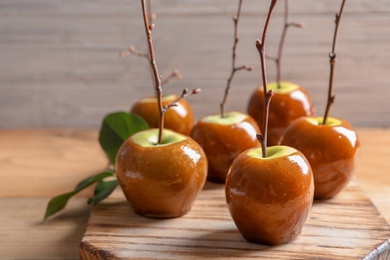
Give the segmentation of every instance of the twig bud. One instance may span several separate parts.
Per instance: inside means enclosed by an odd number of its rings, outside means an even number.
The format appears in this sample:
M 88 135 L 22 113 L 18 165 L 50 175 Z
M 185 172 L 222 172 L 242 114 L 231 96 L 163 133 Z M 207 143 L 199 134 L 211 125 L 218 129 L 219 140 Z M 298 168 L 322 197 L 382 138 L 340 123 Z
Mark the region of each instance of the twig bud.
M 181 73 L 178 69 L 174 69 L 172 73 L 172 76 L 176 78 L 182 78 L 182 74 Z
M 119 52 L 119 57 L 122 58 L 123 58 L 129 54 L 129 52 L 127 51 L 123 51 Z
M 181 73 L 178 69 L 174 69 L 171 74 L 167 77 L 165 79 L 162 83 L 162 85 L 164 85 L 168 83 L 174 78 L 182 78 L 182 74 Z
M 133 54 L 136 53 L 136 50 L 134 46 L 129 46 L 129 52 Z
M 274 93 L 273 89 L 272 89 L 268 91 L 266 97 L 268 99 L 270 99 L 274 94 Z
M 336 55 L 337 57 L 336 53 L 331 52 L 330 54 L 329 52 L 330 63 L 334 64 L 336 61 Z
M 301 22 L 292 22 L 288 24 L 290 25 L 288 26 L 292 26 L 296 28 L 304 28 L 305 27 L 305 23 Z
M 186 88 L 184 89 L 183 90 L 182 95 L 183 97 L 188 94 L 188 89 Z
M 192 94 L 198 94 L 202 91 L 201 90 L 200 88 L 197 88 L 192 90 Z
M 257 51 L 261 51 L 262 47 L 262 43 L 261 40 L 257 39 L 256 42 L 256 48 L 259 50 Z

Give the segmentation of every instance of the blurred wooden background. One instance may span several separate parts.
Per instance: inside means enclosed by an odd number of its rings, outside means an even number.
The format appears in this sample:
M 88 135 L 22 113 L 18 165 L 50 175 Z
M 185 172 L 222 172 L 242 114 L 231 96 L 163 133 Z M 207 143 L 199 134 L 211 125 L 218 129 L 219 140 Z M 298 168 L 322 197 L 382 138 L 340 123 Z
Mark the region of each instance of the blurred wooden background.
M 0 128 L 98 128 L 104 114 L 120 110 L 128 110 L 133 102 L 139 98 L 154 95 L 147 60 L 133 56 L 119 58 L 118 53 L 131 45 L 142 50 L 147 50 L 139 0 L 0 0 Z M 166 76 L 175 68 L 179 68 L 185 78 L 173 82 L 165 87 L 165 93 L 180 93 L 182 88 L 202 88 L 201 95 L 190 97 L 197 118 L 218 111 L 227 78 L 230 72 L 233 27 L 232 16 L 236 11 L 238 1 L 228 0 L 155 0 L 153 9 L 157 16 L 153 33 L 157 61 L 161 75 Z M 340 29 L 335 80 L 336 103 L 331 112 L 333 116 L 342 117 L 358 127 L 390 127 L 390 0 L 349 0 L 347 4 Z M 339 8 L 340 0 L 311 1 L 307 0 L 290 0 L 291 20 L 305 22 L 305 29 L 291 29 L 288 33 L 283 61 L 283 79 L 301 84 L 308 89 L 314 100 L 318 114 L 322 115 L 326 97 L 329 69 L 328 59 L 334 27 L 334 14 Z M 251 1 L 244 1 L 239 28 L 238 64 L 245 64 L 254 67 L 254 71 L 237 73 L 226 109 L 245 111 L 249 96 L 261 80 L 259 57 L 255 47 L 255 41 L 261 34 L 269 1 Z M 275 54 L 282 27 L 282 13 L 283 1 L 280 1 L 271 25 L 266 50 L 268 54 Z M 274 64 L 269 63 L 268 74 L 270 82 L 275 78 Z

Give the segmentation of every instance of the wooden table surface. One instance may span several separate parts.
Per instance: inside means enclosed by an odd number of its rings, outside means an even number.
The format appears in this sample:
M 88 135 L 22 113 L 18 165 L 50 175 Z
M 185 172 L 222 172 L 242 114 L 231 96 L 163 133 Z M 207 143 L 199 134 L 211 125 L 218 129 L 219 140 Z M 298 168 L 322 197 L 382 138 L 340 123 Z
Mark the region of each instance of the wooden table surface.
M 71 200 L 65 210 L 43 224 L 42 221 L 46 205 L 51 197 L 63 192 L 70 191 L 81 179 L 98 172 L 106 167 L 107 161 L 97 142 L 97 130 L 90 130 L 76 129 L 72 130 L 0 130 L 0 137 L 0 206 L 1 210 L 0 219 L 0 259 L 78 259 L 79 244 L 85 230 L 90 211 L 89 207 L 86 203 L 86 196 L 90 195 L 91 190 Z M 361 162 L 355 176 L 356 181 L 371 199 L 384 217 L 390 223 L 390 160 L 390 130 L 376 129 L 358 129 L 362 145 Z
M 13 0 L 0 2 L 0 227 L 0 259 L 77 259 L 80 242 L 91 210 L 85 202 L 90 190 L 71 200 L 66 209 L 43 225 L 42 220 L 47 203 L 52 196 L 71 190 L 82 179 L 105 169 L 107 161 L 97 142 L 97 130 L 104 115 L 110 112 L 128 109 L 137 98 L 153 95 L 147 61 L 134 57 L 118 58 L 118 53 L 131 44 L 145 51 L 145 41 L 138 0 L 87 1 L 83 0 Z M 362 146 L 361 164 L 356 174 L 356 180 L 386 219 L 390 222 L 390 130 L 384 128 L 390 127 L 390 72 L 390 2 L 386 0 L 348 0 L 340 32 L 335 80 L 336 103 L 332 109 L 332 114 L 350 121 L 359 130 Z M 230 69 L 233 26 L 231 19 L 236 10 L 237 1 L 215 0 L 163 0 L 154 2 L 154 10 L 157 14 L 156 27 L 153 34 L 155 40 L 157 61 L 162 75 L 167 75 L 176 67 L 182 71 L 184 78 L 173 82 L 166 88 L 169 93 L 180 93 L 182 88 L 202 87 L 202 94 L 189 98 L 197 118 L 217 111 Z M 322 114 L 325 102 L 328 73 L 328 57 L 334 25 L 334 14 L 339 8 L 340 0 L 315 1 L 295 0 L 291 2 L 291 20 L 306 22 L 305 29 L 293 29 L 289 32 L 285 51 L 283 72 L 285 80 L 296 82 L 307 88 L 313 98 L 318 114 Z M 234 80 L 227 110 L 245 111 L 249 95 L 261 81 L 259 59 L 254 44 L 260 34 L 268 4 L 261 4 L 257 1 L 244 1 L 243 12 L 239 32 L 238 63 L 253 66 L 254 72 L 240 72 Z M 278 6 L 270 30 L 267 50 L 274 55 L 282 24 L 281 6 Z M 270 62 L 268 70 L 271 81 L 275 78 L 274 68 Z

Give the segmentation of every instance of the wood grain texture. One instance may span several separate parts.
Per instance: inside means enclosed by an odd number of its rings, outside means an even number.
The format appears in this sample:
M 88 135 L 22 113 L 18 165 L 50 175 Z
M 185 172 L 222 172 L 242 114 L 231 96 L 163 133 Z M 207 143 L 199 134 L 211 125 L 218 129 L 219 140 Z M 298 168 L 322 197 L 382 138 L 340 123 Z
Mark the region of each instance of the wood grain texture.
M 76 198 L 71 200 L 67 206 L 67 210 L 58 215 L 56 218 L 43 223 L 43 214 L 49 198 L 0 198 L 0 259 L 7 259 L 53 260 L 78 259 L 79 257 L 78 251 L 80 241 L 83 236 L 90 212 L 90 208 L 87 206 L 85 198 Z
M 295 239 L 284 245 L 273 247 L 258 245 L 246 242 L 236 228 L 227 209 L 225 199 L 224 186 L 220 185 L 207 183 L 205 189 L 201 192 L 192 209 L 188 214 L 180 218 L 166 220 L 145 218 L 135 214 L 122 195 L 118 198 L 112 198 L 93 208 L 86 232 L 81 243 L 80 255 L 82 259 L 119 259 L 142 258 L 168 258 L 172 259 L 193 258 L 222 258 L 250 259 L 254 258 L 275 259 L 364 259 L 377 259 L 372 256 L 378 253 L 378 248 L 384 246 L 380 255 L 387 257 L 390 253 L 390 226 L 378 212 L 364 193 L 353 183 L 334 199 L 322 202 L 315 202 L 308 220 L 301 234 Z
M 369 196 L 381 213 L 385 216 L 388 223 L 390 223 L 390 160 L 386 159 L 388 154 L 390 153 L 390 134 L 389 130 L 377 129 L 359 129 L 358 132 L 361 143 L 361 159 L 356 172 L 355 177 L 359 185 Z
M 41 224 L 46 206 L 50 198 L 60 193 L 72 190 L 80 180 L 98 172 L 106 167 L 107 161 L 97 142 L 97 130 L 73 129 L 59 129 L 55 130 L 38 129 L 34 130 L 0 130 L 0 243 L 1 247 L 0 258 L 5 259 L 79 259 L 79 244 L 86 226 L 90 209 L 86 203 L 86 196 L 91 196 L 91 190 L 81 194 L 78 198 L 72 199 L 66 208 L 45 224 Z M 357 129 L 362 143 L 361 162 L 355 175 L 356 181 L 373 202 L 385 219 L 390 223 L 390 160 L 386 160 L 390 155 L 390 131 L 383 129 Z M 127 214 L 132 211 L 124 200 L 117 198 Z
M 103 171 L 109 163 L 98 143 L 98 136 L 97 131 L 85 130 L 80 129 L 78 130 L 66 130 L 62 131 L 54 130 L 0 130 L 0 197 L 48 197 L 58 194 L 67 192 L 74 189 L 79 181 L 87 177 Z M 91 194 L 91 190 L 89 190 L 83 195 Z
M 34 0 L 4 0 L 0 5 L 0 128 L 81 127 L 98 127 L 103 116 L 111 111 L 126 110 L 139 98 L 153 95 L 147 61 L 134 57 L 118 58 L 118 53 L 130 44 L 145 50 L 145 40 L 140 13 L 139 0 L 120 1 Z M 217 110 L 229 72 L 233 29 L 231 18 L 236 9 L 236 1 L 207 0 L 162 0 L 154 2 L 154 10 L 157 14 L 156 27 L 153 33 L 158 64 L 163 77 L 178 67 L 185 77 L 166 88 L 166 93 L 180 93 L 183 87 L 201 87 L 204 93 L 190 99 L 198 118 Z M 388 45 L 390 34 L 390 3 L 386 0 L 356 0 L 348 2 L 340 30 L 335 80 L 336 103 L 332 110 L 333 115 L 344 118 L 357 127 L 390 127 L 390 103 L 386 101 L 390 95 L 390 77 L 387 69 L 390 65 L 390 54 Z M 306 22 L 306 29 L 294 29 L 289 32 L 286 44 L 283 74 L 285 79 L 296 82 L 307 88 L 314 100 L 318 113 L 323 114 L 329 69 L 328 60 L 334 23 L 334 12 L 338 10 L 339 0 L 318 1 L 296 0 L 291 3 L 291 20 Z M 259 58 L 253 43 L 260 34 L 267 5 L 252 1 L 245 1 L 243 7 L 243 13 L 239 30 L 238 63 L 255 67 L 252 73 L 242 72 L 235 78 L 231 96 L 228 101 L 227 109 L 245 111 L 250 94 L 261 81 Z M 270 28 L 267 50 L 271 54 L 275 52 L 281 29 L 281 6 L 278 6 Z M 275 79 L 273 64 L 269 64 L 269 80 Z

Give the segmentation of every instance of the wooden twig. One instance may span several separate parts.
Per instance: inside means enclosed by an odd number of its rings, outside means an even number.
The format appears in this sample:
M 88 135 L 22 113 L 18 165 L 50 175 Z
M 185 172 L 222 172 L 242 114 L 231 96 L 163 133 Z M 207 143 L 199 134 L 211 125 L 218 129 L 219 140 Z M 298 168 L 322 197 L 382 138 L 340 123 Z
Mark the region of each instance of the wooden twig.
M 192 92 L 188 92 L 188 90 L 189 89 L 185 88 L 180 96 L 174 101 L 167 105 L 163 107 L 163 112 L 165 113 L 169 108 L 177 106 L 181 99 L 185 98 L 191 95 L 197 94 L 201 92 L 201 89 L 199 88 L 193 89 Z
M 161 84 L 162 84 L 162 86 L 166 85 L 167 84 L 172 80 L 176 78 L 178 79 L 182 77 L 182 76 L 181 72 L 177 69 L 174 69 L 170 75 L 163 80 Z
M 260 57 L 262 77 L 263 82 L 264 102 L 262 129 L 261 128 L 262 133 L 257 135 L 257 137 L 261 144 L 262 150 L 262 157 L 265 158 L 267 157 L 267 138 L 268 126 L 269 108 L 271 99 L 273 94 L 273 90 L 267 91 L 267 79 L 265 61 L 265 47 L 267 31 L 269 26 L 270 18 L 277 2 L 277 0 L 272 0 L 270 6 L 270 7 L 264 27 L 263 33 L 261 41 L 258 39 L 256 42 L 256 47 L 259 53 Z
M 285 0 L 284 19 L 284 24 L 281 36 L 279 43 L 277 57 L 270 56 L 266 55 L 266 58 L 271 60 L 275 62 L 276 66 L 276 77 L 277 87 L 281 89 L 281 67 L 282 55 L 288 28 L 293 27 L 301 28 L 304 27 L 304 23 L 300 22 L 289 22 L 289 9 L 288 0 Z
M 341 5 L 339 13 L 336 13 L 335 18 L 335 29 L 333 39 L 332 49 L 329 55 L 330 61 L 330 72 L 329 81 L 328 94 L 327 103 L 323 120 L 322 124 L 325 125 L 327 121 L 328 118 L 331 105 L 333 104 L 335 100 L 335 96 L 333 93 L 334 70 L 334 69 L 336 61 L 336 46 L 338 31 L 339 26 L 344 8 L 344 7 L 346 0 L 343 0 L 342 4 Z
M 253 69 L 244 65 L 242 66 L 236 67 L 236 51 L 237 45 L 239 41 L 238 34 L 238 24 L 240 16 L 242 3 L 243 0 L 239 0 L 239 3 L 236 15 L 233 17 L 234 27 L 234 42 L 232 50 L 232 69 L 229 77 L 227 81 L 227 87 L 226 85 L 224 96 L 222 101 L 220 105 L 221 113 L 221 117 L 224 117 L 224 107 L 229 93 L 231 82 L 233 78 L 235 73 L 240 70 L 245 70 L 249 71 Z
M 156 60 L 155 62 L 155 57 L 152 38 L 151 31 L 153 27 L 149 25 L 145 4 L 145 0 L 141 0 L 145 30 L 147 38 L 149 49 L 149 54 L 150 62 L 152 69 L 153 76 L 155 85 L 156 94 L 158 106 L 160 119 L 159 124 L 158 144 L 161 144 L 162 140 L 162 134 L 164 126 L 164 116 L 162 102 L 162 88 L 161 81 L 158 70 Z

